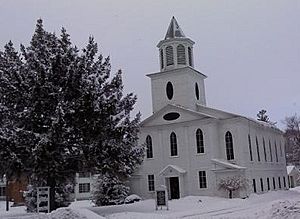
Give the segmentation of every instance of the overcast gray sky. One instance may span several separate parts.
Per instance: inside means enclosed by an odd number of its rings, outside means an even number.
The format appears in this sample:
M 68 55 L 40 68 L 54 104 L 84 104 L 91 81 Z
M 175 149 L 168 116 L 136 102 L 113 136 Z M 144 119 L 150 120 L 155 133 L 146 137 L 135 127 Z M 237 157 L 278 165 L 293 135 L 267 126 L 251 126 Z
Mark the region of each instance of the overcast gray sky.
M 46 30 L 58 33 L 63 25 L 66 28 L 75 44 L 81 49 L 86 43 L 89 35 L 93 35 L 100 46 L 100 52 L 111 57 L 111 61 L 114 73 L 117 69 L 122 69 L 124 74 L 124 82 L 126 92 L 132 91 L 138 95 L 138 102 L 135 108 L 142 113 L 144 119 L 152 113 L 150 81 L 145 75 L 159 70 L 157 43 L 164 37 L 171 18 L 174 15 L 186 36 L 191 38 L 195 43 L 194 50 L 195 68 L 208 76 L 206 80 L 206 95 L 208 106 L 256 118 L 256 113 L 263 108 L 267 110 L 271 120 L 279 122 L 279 127 L 283 128 L 281 122 L 285 116 L 296 113 L 300 114 L 300 0 L 193 0 L 148 0 L 54 0 L 0 0 L 0 46 L 2 51 L 4 45 L 11 39 L 17 47 L 20 43 L 28 45 L 38 18 L 43 18 Z

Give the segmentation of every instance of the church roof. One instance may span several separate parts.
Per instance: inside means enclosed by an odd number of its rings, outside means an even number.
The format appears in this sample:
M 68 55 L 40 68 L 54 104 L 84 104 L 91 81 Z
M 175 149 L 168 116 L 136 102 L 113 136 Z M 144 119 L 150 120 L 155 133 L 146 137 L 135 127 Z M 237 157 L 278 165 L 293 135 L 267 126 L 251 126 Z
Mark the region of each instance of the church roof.
M 185 36 L 178 23 L 174 16 L 172 18 L 166 34 L 165 36 L 165 40 L 175 38 L 184 38 Z

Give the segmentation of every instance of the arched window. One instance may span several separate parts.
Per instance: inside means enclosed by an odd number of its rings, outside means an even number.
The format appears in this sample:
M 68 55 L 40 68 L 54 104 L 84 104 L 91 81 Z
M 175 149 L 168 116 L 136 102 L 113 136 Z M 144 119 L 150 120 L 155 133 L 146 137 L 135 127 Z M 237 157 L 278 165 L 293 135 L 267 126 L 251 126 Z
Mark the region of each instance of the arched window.
M 256 136 L 256 140 L 257 154 L 257 158 L 260 163 L 260 154 L 258 140 Z
M 189 46 L 188 48 L 188 56 L 189 62 L 189 66 L 193 66 L 192 54 L 192 50 Z
M 186 63 L 185 48 L 184 46 L 180 44 L 180 45 L 177 46 L 177 64 L 181 64 L 185 65 Z
M 269 140 L 269 147 L 270 157 L 270 161 L 273 162 L 272 149 L 270 139 Z
M 167 46 L 166 49 L 166 65 L 169 66 L 174 64 L 173 53 L 173 47 L 171 46 Z
M 275 150 L 276 162 L 278 162 L 278 154 L 276 142 L 275 140 Z
M 171 156 L 176 156 L 178 155 L 177 146 L 177 138 L 175 133 L 173 131 L 170 135 L 170 142 Z
M 232 134 L 228 131 L 227 131 L 225 135 L 226 151 L 227 160 L 233 160 L 234 158 L 233 142 Z
M 196 134 L 196 141 L 197 149 L 197 153 L 204 153 L 204 142 L 203 133 L 201 129 L 197 129 Z
M 153 154 L 152 143 L 152 139 L 150 135 L 149 134 L 146 138 L 146 154 L 147 158 L 153 158 Z
M 263 146 L 264 154 L 265 162 L 267 162 L 267 156 L 265 144 L 265 140 L 263 137 Z
M 165 68 L 164 67 L 164 62 L 163 49 L 161 49 L 160 52 L 160 57 L 161 65 L 161 69 Z
M 253 161 L 252 148 L 251 142 L 251 138 L 249 134 L 248 136 L 248 140 L 249 148 L 250 157 L 250 161 Z

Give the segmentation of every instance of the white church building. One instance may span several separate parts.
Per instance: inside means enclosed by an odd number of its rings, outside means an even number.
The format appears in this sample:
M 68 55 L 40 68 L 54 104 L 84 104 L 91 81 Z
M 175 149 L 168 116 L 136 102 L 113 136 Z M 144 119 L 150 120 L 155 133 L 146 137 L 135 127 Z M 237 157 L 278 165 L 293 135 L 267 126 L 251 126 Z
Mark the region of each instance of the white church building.
M 140 143 L 146 143 L 147 148 L 144 160 L 142 164 L 131 178 L 129 183 L 132 193 L 138 194 L 143 198 L 155 198 L 155 189 L 162 185 L 167 187 L 169 199 L 176 199 L 190 195 L 228 196 L 228 192 L 219 188 L 220 179 L 233 176 L 240 176 L 248 179 L 249 185 L 247 189 L 240 190 L 233 193 L 233 197 L 247 197 L 251 192 L 262 193 L 272 190 L 287 189 L 288 185 L 283 134 L 279 129 L 267 123 L 258 121 L 239 115 L 212 108 L 206 106 L 205 83 L 207 76 L 194 68 L 193 48 L 194 42 L 184 35 L 175 18 L 173 17 L 167 31 L 165 38 L 158 43 L 160 63 L 160 72 L 152 73 L 147 75 L 151 80 L 153 114 L 141 123 Z

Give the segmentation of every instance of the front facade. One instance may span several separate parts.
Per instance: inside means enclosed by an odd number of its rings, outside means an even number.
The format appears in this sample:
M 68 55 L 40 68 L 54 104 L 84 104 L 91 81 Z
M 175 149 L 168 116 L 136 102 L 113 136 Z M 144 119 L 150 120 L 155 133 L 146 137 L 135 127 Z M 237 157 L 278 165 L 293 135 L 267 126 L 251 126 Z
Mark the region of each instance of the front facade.
M 227 177 L 240 176 L 249 180 L 250 186 L 234 192 L 233 197 L 246 197 L 252 192 L 260 193 L 267 191 L 288 188 L 287 175 L 285 163 L 284 139 L 281 131 L 267 123 L 257 121 L 238 115 L 207 107 L 205 93 L 205 83 L 206 75 L 194 69 L 193 48 L 194 42 L 184 35 L 175 18 L 173 17 L 164 40 L 159 42 L 160 72 L 146 75 L 151 79 L 153 114 L 142 122 L 141 126 L 140 143 L 146 143 L 147 149 L 144 161 L 138 170 L 132 177 L 130 181 L 131 192 L 139 195 L 144 198 L 153 198 L 155 189 L 163 184 L 167 187 L 169 198 L 174 199 L 189 195 L 228 196 L 227 192 L 219 188 L 219 180 Z

